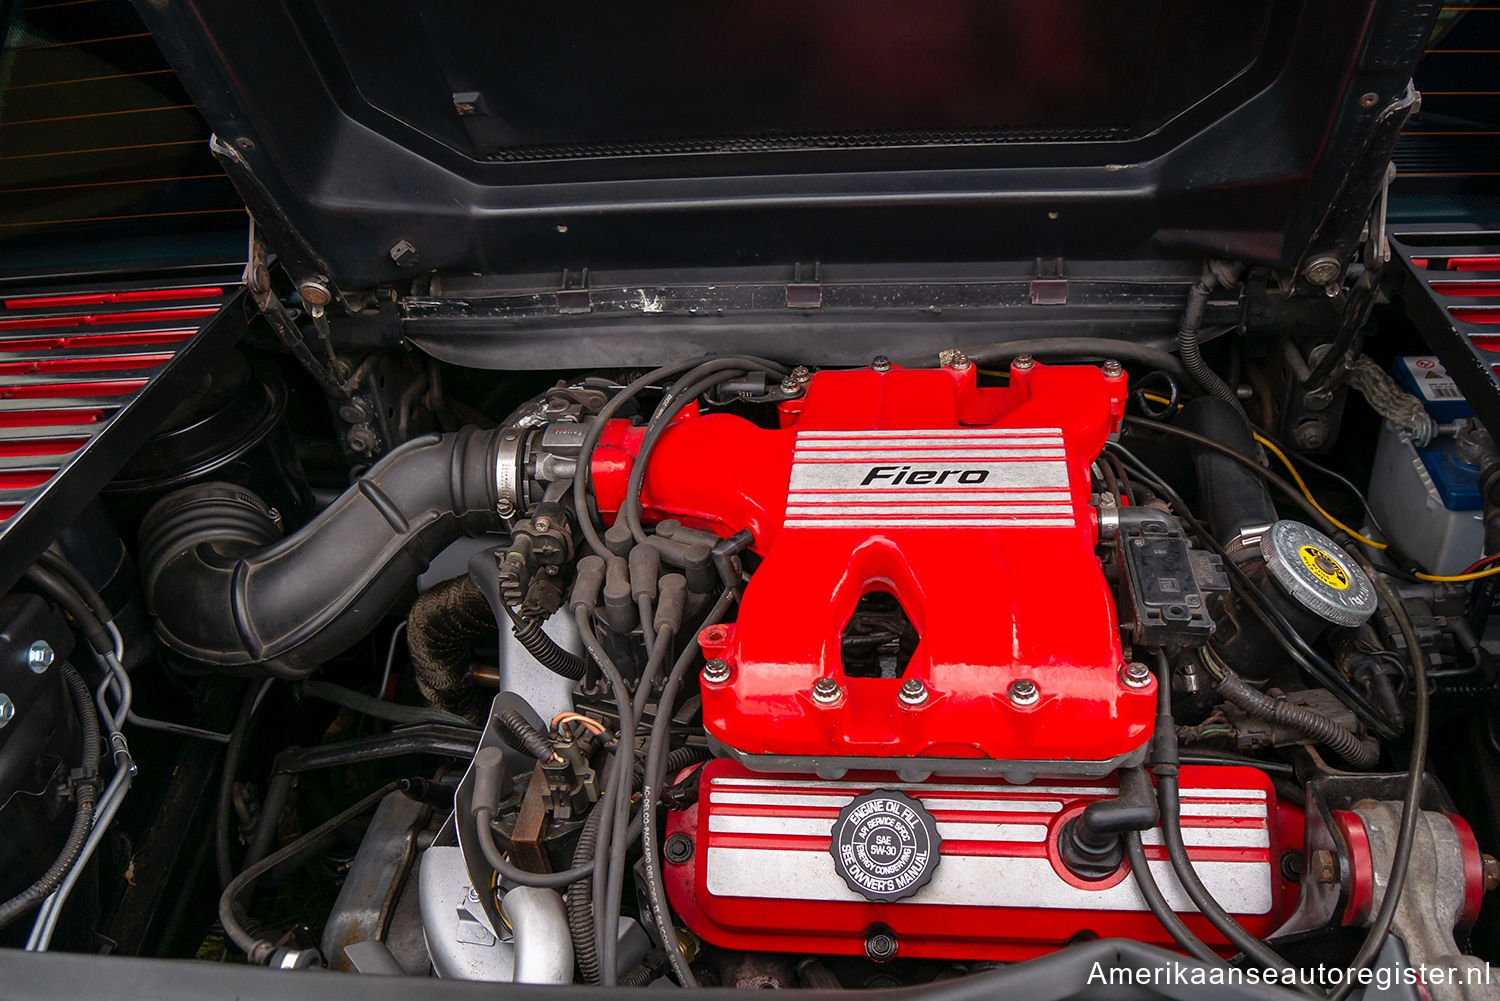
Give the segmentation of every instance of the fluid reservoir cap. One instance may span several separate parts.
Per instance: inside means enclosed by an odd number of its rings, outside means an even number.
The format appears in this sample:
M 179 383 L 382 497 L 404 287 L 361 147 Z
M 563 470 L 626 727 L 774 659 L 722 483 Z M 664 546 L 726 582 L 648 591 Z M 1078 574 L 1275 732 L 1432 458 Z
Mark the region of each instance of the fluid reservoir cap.
M 1377 601 L 1373 586 L 1367 576 L 1340 547 L 1324 534 L 1300 522 L 1281 519 L 1261 539 L 1262 554 L 1271 576 L 1290 597 L 1311 612 L 1336 625 L 1353 628 L 1363 624 L 1376 611 Z

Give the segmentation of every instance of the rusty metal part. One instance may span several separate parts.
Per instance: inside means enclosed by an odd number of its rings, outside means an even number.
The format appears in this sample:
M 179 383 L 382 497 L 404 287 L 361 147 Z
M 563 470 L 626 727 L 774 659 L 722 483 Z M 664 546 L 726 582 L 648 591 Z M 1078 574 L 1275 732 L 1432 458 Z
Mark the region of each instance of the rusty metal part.
M 544 873 L 553 871 L 544 846 L 547 813 L 546 796 L 548 785 L 542 766 L 537 764 L 522 800 L 511 837 L 510 852 L 511 861 L 518 867 L 527 871 Z

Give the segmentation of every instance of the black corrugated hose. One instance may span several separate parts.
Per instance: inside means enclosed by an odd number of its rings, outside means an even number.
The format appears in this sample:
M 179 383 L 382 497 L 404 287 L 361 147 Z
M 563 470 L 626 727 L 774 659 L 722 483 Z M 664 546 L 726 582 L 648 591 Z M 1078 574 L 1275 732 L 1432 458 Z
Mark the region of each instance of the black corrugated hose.
M 1194 380 L 1210 394 L 1232 406 L 1248 425 L 1248 419 L 1234 391 L 1202 358 L 1200 347 L 1200 329 L 1207 301 L 1217 287 L 1229 287 L 1237 282 L 1243 267 L 1236 263 L 1220 261 L 1207 261 L 1204 267 L 1202 275 L 1190 290 L 1177 333 L 1178 353 L 1184 367 Z
M 1374 740 L 1361 738 L 1331 718 L 1313 709 L 1293 705 L 1283 700 L 1274 698 L 1250 686 L 1230 669 L 1221 664 L 1212 668 L 1222 676 L 1215 682 L 1218 693 L 1233 705 L 1263 720 L 1296 730 L 1328 748 L 1351 767 L 1366 771 L 1378 763 L 1379 747 Z
M 98 791 L 97 784 L 100 726 L 92 696 L 82 678 L 71 666 L 63 665 L 61 669 L 81 725 L 83 750 L 81 766 L 83 774 L 74 787 L 76 806 L 73 822 L 63 848 L 42 877 L 0 906 L 0 928 L 4 928 L 40 904 L 58 887 L 78 858 L 92 825 Z
M 600 983 L 594 916 L 592 906 L 592 877 L 588 877 L 571 886 L 566 896 L 568 921 L 574 944 L 575 957 L 585 984 Z M 594 858 L 598 840 L 599 826 L 604 812 L 596 805 L 587 818 L 574 851 L 571 864 L 579 868 Z M 669 776 L 709 757 L 706 748 L 684 746 L 672 750 L 666 755 L 665 773 Z M 636 832 L 642 820 L 637 812 L 630 829 Z M 618 986 L 629 986 L 628 975 L 620 979 Z M 634 792 L 639 790 L 641 776 L 637 775 L 633 788 Z M 636 839 L 627 833 L 627 843 Z
M 550 761 L 555 755 L 555 749 L 551 741 L 534 727 L 517 711 L 508 707 L 500 707 L 493 715 L 500 735 L 507 745 L 541 762 Z
M 520 616 L 506 604 L 505 609 L 512 621 L 512 632 L 515 638 L 534 659 L 545 668 L 562 677 L 575 681 L 583 680 L 587 672 L 586 662 L 582 656 L 562 648 L 542 628 L 540 623 Z
M 593 877 L 589 876 L 569 887 L 565 900 L 568 923 L 573 943 L 575 960 L 585 984 L 599 984 L 599 964 L 592 899 Z M 597 803 L 587 817 L 572 857 L 572 866 L 577 868 L 590 864 L 595 857 L 600 825 L 605 812 Z

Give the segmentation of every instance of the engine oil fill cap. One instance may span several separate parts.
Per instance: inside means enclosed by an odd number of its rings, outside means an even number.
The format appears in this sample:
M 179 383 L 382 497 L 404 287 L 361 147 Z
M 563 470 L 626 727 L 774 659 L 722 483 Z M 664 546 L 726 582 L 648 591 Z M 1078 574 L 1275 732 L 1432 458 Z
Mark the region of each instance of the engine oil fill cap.
M 1361 625 L 1374 613 L 1377 603 L 1374 589 L 1368 577 L 1346 552 L 1324 534 L 1300 522 L 1281 519 L 1261 539 L 1262 556 L 1272 577 L 1288 595 L 1308 610 L 1333 624 L 1351 628 Z
M 857 797 L 843 808 L 833 826 L 830 848 L 836 870 L 852 890 L 875 902 L 892 902 L 913 895 L 930 881 L 939 861 L 940 839 L 935 819 L 919 802 L 902 792 L 880 789 Z

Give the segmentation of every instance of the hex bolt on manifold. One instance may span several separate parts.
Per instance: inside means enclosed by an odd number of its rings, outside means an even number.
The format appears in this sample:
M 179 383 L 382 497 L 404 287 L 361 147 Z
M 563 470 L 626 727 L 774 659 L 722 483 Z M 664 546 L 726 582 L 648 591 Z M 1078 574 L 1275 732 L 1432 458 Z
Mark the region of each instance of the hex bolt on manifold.
M 908 679 L 901 687 L 899 694 L 899 700 L 906 706 L 919 706 L 925 704 L 929 698 L 929 693 L 924 683 L 917 679 Z

